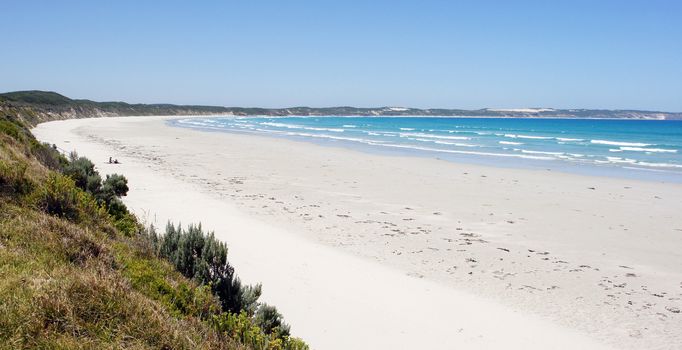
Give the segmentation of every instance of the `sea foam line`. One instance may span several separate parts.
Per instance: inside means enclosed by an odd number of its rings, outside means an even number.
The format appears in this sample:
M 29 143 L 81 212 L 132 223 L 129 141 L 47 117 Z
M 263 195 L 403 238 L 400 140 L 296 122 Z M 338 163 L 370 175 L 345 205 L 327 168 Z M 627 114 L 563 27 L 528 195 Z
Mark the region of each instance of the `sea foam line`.
M 522 149 L 519 150 L 523 153 L 532 154 L 557 155 L 564 155 L 564 153 L 562 152 L 556 152 L 538 151 L 534 151 Z
M 269 126 L 286 128 L 291 129 L 296 129 L 316 131 L 323 131 L 340 132 L 344 132 L 344 129 L 338 128 L 327 128 L 309 127 L 300 125 L 280 123 L 270 122 L 263 122 L 259 124 Z
M 534 139 L 541 139 L 543 140 L 548 139 L 552 139 L 552 137 L 540 136 L 523 135 L 513 134 L 505 134 L 502 136 L 510 138 Z
M 655 163 L 639 161 L 639 162 L 635 163 L 638 165 L 642 165 L 651 167 L 655 167 L 674 168 L 681 168 L 682 170 L 682 165 L 678 164 L 664 163 Z
M 493 153 L 487 152 L 461 151 L 457 150 L 450 150 L 426 147 L 413 146 L 388 143 L 384 143 L 380 141 L 345 137 L 341 137 L 323 134 L 313 134 L 293 132 L 287 132 L 276 130 L 256 129 L 254 130 L 270 133 L 282 134 L 292 136 L 304 136 L 318 138 L 324 138 L 347 141 L 352 141 L 371 145 L 387 147 L 409 149 L 435 152 L 461 154 L 507 157 L 541 160 L 557 160 L 553 157 L 533 156 L 514 154 Z
M 468 144 L 464 143 L 450 142 L 438 140 L 429 139 L 417 138 L 408 138 L 406 139 L 411 140 L 423 142 L 430 142 L 438 144 L 447 145 L 449 145 L 461 147 L 480 147 L 477 145 Z
M 557 160 L 553 157 L 531 156 L 516 154 L 493 153 L 487 152 L 464 151 L 454 150 L 450 150 L 415 146 L 394 144 L 388 143 L 383 144 L 377 144 L 377 145 L 385 147 L 401 148 L 408 149 L 428 151 L 434 152 L 476 155 L 493 156 L 504 157 L 521 158 L 525 159 L 546 160 Z
M 565 138 L 557 137 L 556 139 L 560 141 L 571 142 L 575 142 L 584 141 L 583 139 L 575 138 Z
M 646 152 L 667 153 L 677 153 L 677 150 L 671 149 L 650 148 L 632 147 L 618 147 L 623 151 L 627 151 Z
M 399 135 L 402 137 L 409 137 L 430 138 L 439 139 L 456 140 L 469 140 L 472 138 L 461 136 L 445 136 L 429 134 L 421 133 L 400 133 Z
M 595 144 L 599 144 L 617 146 L 627 146 L 640 147 L 651 146 L 652 144 L 633 142 L 622 142 L 618 141 L 602 140 L 590 140 L 591 143 Z

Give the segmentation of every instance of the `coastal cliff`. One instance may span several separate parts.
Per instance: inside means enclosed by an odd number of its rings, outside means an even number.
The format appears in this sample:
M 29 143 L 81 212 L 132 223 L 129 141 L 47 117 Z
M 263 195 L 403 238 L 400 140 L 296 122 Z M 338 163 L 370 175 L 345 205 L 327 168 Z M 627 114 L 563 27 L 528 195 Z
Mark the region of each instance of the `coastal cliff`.
M 430 109 L 391 107 L 362 108 L 345 106 L 316 108 L 312 107 L 268 108 L 259 108 L 158 104 L 131 104 L 123 102 L 98 102 L 81 99 L 72 99 L 55 92 L 41 91 L 33 91 L 11 92 L 0 94 L 0 113 L 7 115 L 15 115 L 31 126 L 46 121 L 98 117 L 171 115 L 200 115 L 273 116 L 388 116 L 467 117 L 530 118 L 597 119 L 682 120 L 682 113 L 632 110 L 526 108 L 514 109 L 493 109 L 489 108 L 473 110 L 436 108 Z
M 226 114 L 230 111 L 223 107 L 199 106 L 185 106 L 165 104 L 130 104 L 122 102 L 96 102 L 88 100 L 72 99 L 54 92 L 34 91 L 23 91 L 0 94 L 0 112 L 5 115 L 11 115 L 16 116 L 30 125 L 35 125 L 47 121 L 99 117 L 132 116 L 161 115 L 193 115 Z

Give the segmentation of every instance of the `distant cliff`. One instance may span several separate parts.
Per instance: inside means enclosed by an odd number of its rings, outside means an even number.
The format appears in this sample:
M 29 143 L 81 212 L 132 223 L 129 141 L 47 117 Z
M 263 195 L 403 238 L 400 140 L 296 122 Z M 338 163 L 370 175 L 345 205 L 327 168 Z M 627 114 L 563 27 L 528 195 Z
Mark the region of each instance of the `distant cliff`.
M 354 107 L 329 107 L 321 108 L 303 107 L 281 108 L 277 109 L 163 104 L 130 104 L 123 102 L 98 102 L 87 100 L 69 98 L 54 92 L 36 91 L 20 91 L 0 94 L 0 112 L 18 116 L 32 126 L 43 121 L 94 117 L 165 115 L 210 115 L 214 114 L 246 116 L 250 115 L 271 116 L 333 116 L 346 115 L 369 116 L 441 116 L 464 117 L 509 117 L 532 118 L 600 118 L 623 119 L 682 119 L 682 113 L 630 110 L 555 109 L 549 108 L 491 109 L 466 110 L 460 109 L 425 109 L 394 107 L 360 108 Z
M 55 92 L 33 91 L 20 91 L 0 94 L 0 113 L 18 116 L 29 124 L 34 125 L 44 121 L 96 117 L 163 115 L 188 115 L 225 114 L 230 112 L 228 108 L 207 106 L 185 106 L 166 104 L 130 104 L 122 102 L 96 102 L 88 100 L 71 99 Z

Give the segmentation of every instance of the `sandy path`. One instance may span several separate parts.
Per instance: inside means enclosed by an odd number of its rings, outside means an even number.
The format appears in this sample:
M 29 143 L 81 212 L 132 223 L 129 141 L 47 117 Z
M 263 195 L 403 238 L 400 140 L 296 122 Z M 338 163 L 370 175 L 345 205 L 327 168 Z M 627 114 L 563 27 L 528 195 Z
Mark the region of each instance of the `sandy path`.
M 575 348 L 596 346 L 584 333 L 622 348 L 667 348 L 680 344 L 682 324 L 679 312 L 682 287 L 682 222 L 679 216 L 682 185 L 461 165 L 430 159 L 386 157 L 277 139 L 203 132 L 167 127 L 157 118 L 114 118 L 47 123 L 34 130 L 39 138 L 103 161 L 113 154 L 125 163 L 119 166 L 97 163 L 102 172 L 120 171 L 131 179 L 131 196 L 125 201 L 149 220 L 164 223 L 168 217 L 185 222 L 201 221 L 231 245 L 231 259 L 246 280 L 264 282 L 267 300 L 278 304 L 296 332 L 321 350 L 346 347 L 385 348 L 491 348 L 504 347 Z

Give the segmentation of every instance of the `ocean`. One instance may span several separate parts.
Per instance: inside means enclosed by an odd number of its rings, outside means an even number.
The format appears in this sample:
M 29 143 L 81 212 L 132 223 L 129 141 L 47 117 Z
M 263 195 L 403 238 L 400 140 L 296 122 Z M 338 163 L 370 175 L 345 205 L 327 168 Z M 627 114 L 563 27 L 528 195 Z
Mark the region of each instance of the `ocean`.
M 664 181 L 682 182 L 682 121 L 650 120 L 556 119 L 399 117 L 199 117 L 170 120 L 171 125 L 205 130 L 254 134 L 287 138 L 398 156 L 422 156 L 452 161 L 494 166 L 542 169 L 596 175 Z

